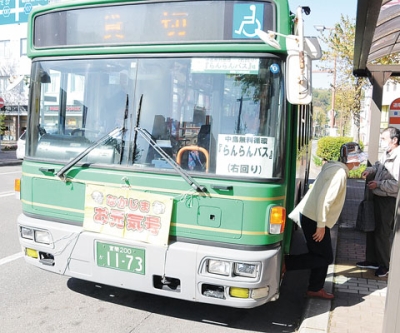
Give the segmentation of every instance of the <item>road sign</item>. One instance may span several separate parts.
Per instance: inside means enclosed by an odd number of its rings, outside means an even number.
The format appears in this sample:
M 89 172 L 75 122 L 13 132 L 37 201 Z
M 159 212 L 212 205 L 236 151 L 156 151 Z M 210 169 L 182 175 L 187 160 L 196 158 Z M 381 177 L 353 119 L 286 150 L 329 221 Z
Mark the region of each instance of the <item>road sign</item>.
M 40 5 L 44 5 L 48 4 L 48 0 L 29 0 L 31 1 L 23 0 L 0 0 L 0 25 L 24 23 L 28 21 L 28 17 L 33 7 L 39 6 Z
M 4 99 L 0 97 L 0 109 L 4 107 L 5 105 Z
M 389 110 L 389 126 L 393 126 L 399 128 L 400 128 L 400 98 L 396 98 L 390 105 Z

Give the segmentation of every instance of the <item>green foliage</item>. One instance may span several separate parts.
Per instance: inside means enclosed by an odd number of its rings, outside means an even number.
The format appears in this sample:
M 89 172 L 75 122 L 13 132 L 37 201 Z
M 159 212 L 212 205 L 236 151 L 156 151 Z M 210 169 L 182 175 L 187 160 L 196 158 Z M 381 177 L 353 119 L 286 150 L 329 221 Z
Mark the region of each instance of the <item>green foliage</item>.
M 313 89 L 313 108 L 322 108 L 328 111 L 331 107 L 331 90 L 329 89 Z
M 324 136 L 326 132 L 325 128 L 329 121 L 328 112 L 331 108 L 331 89 L 313 89 L 313 113 L 314 135 L 315 137 L 319 137 Z
M 2 114 L 0 114 L 0 134 L 2 135 L 4 134 L 5 126 L 5 119 L 6 117 L 4 113 Z
M 340 152 L 340 147 L 345 143 L 353 141 L 351 137 L 325 137 L 318 140 L 317 150 L 316 152 L 317 156 L 313 156 L 313 161 L 316 166 L 322 166 L 323 159 L 335 161 L 339 160 Z M 349 178 L 361 179 L 362 172 L 366 169 L 366 164 L 361 164 L 359 168 L 355 170 L 349 170 Z M 359 143 L 362 150 L 363 148 L 363 143 Z
M 313 154 L 313 158 L 312 156 L 314 164 L 319 167 L 322 166 L 322 161 L 324 161 L 320 158 L 314 155 Z
M 362 164 L 358 169 L 354 170 L 350 170 L 349 173 L 349 178 L 360 179 L 363 177 L 361 176 L 363 172 L 366 168 L 367 166 L 364 164 Z
M 319 158 L 329 160 L 338 161 L 340 156 L 340 147 L 344 144 L 348 142 L 352 142 L 354 138 L 350 137 L 324 137 L 320 139 L 319 138 L 318 142 L 316 154 Z M 363 149 L 363 144 L 359 142 L 361 149 Z
M 352 138 L 348 137 L 325 137 L 318 140 L 316 155 L 322 159 L 338 161 L 340 154 L 340 147 L 345 143 L 353 141 Z
M 353 133 L 354 138 L 360 138 L 360 115 L 362 94 L 363 88 L 369 82 L 364 78 L 356 77 L 352 74 L 353 68 L 354 49 L 355 27 L 355 20 L 342 15 L 340 21 L 334 25 L 334 28 L 330 30 L 328 34 L 321 33 L 320 39 L 328 46 L 328 50 L 324 52 L 320 67 L 321 70 L 326 71 L 332 70 L 333 76 L 333 88 L 334 93 L 332 107 L 336 112 L 335 126 L 338 130 L 339 135 L 348 135 L 352 121 L 355 126 L 355 133 Z

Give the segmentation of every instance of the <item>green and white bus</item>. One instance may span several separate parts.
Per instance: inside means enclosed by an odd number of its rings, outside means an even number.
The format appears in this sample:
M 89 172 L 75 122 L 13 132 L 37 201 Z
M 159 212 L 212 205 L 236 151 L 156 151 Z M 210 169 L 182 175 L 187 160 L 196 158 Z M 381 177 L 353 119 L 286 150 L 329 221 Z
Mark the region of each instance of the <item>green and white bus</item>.
M 36 7 L 30 16 L 28 32 L 28 55 L 32 60 L 26 150 L 20 182 L 20 196 L 23 212 L 18 218 L 19 238 L 28 263 L 48 271 L 93 282 L 179 299 L 242 308 L 256 307 L 279 297 L 282 256 L 289 251 L 293 226 L 285 217 L 307 188 L 311 136 L 311 61 L 321 56 L 317 39 L 303 37 L 303 13 L 309 13 L 308 7 L 299 7 L 295 13 L 290 12 L 287 1 L 171 0 L 149 1 L 83 0 Z

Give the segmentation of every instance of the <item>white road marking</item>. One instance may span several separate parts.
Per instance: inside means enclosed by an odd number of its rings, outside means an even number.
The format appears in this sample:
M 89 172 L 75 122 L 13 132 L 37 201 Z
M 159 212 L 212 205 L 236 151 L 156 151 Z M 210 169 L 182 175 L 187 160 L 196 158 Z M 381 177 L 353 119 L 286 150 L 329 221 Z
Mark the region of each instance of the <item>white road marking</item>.
M 15 191 L 13 192 L 8 192 L 0 193 L 0 197 L 4 197 L 11 196 L 15 195 Z
M 0 259 L 0 266 L 2 265 L 18 259 L 23 257 L 24 255 L 23 251 L 18 253 L 14 254 L 10 256 L 6 257 L 2 259 Z
M 0 172 L 0 175 L 5 175 L 14 174 L 21 173 L 21 171 L 13 171 L 11 172 Z

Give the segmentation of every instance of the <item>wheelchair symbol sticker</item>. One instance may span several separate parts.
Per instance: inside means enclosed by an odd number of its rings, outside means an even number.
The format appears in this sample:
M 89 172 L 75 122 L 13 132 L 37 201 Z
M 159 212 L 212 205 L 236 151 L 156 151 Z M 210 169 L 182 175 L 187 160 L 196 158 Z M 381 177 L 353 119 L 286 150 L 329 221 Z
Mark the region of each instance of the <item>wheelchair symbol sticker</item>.
M 240 39 L 249 38 L 256 38 L 257 36 L 255 32 L 256 29 L 262 29 L 263 25 L 264 9 L 264 4 L 234 4 L 233 23 L 233 27 L 232 38 L 242 38 Z

